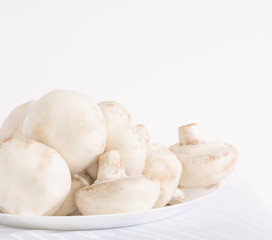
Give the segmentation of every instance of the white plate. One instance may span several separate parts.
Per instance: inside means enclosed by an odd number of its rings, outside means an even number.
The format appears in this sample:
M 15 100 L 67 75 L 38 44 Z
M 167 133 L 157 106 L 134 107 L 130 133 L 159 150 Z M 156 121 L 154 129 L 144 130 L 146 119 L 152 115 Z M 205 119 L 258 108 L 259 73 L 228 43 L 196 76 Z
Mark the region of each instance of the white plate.
M 183 189 L 186 195 L 186 199 L 183 203 L 175 205 L 143 211 L 125 213 L 100 215 L 80 216 L 27 216 L 8 214 L 0 213 L 0 224 L 23 228 L 38 229 L 61 230 L 84 230 L 97 229 L 121 227 L 143 224 L 167 218 L 187 210 L 185 209 L 204 197 L 209 195 L 217 190 L 219 185 L 208 188 L 188 189 Z

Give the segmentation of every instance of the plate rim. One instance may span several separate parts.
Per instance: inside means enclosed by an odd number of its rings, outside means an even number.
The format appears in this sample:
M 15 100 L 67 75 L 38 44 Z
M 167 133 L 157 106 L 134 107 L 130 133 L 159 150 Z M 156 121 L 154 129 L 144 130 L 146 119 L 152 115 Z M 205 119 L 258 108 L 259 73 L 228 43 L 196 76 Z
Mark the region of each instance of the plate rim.
M 117 213 L 104 214 L 88 215 L 78 215 L 72 216 L 74 215 L 60 216 L 46 216 L 28 215 L 24 215 L 12 214 L 0 212 L 0 217 L 6 216 L 7 217 L 14 218 L 18 218 L 35 219 L 33 218 L 42 219 L 67 219 L 88 218 L 94 218 L 113 217 L 117 217 L 134 214 L 144 214 L 148 212 L 149 213 L 160 211 L 165 211 L 168 209 L 176 208 L 182 205 L 186 205 L 210 196 L 221 188 L 222 184 L 221 183 L 219 184 L 213 185 L 209 187 L 196 188 L 192 189 L 181 189 L 184 190 L 192 190 L 207 189 L 205 190 L 211 189 L 211 192 L 208 192 L 202 196 L 199 197 L 191 200 L 186 201 L 186 198 L 184 202 L 172 205 L 167 205 L 163 207 L 158 208 L 154 208 L 143 210 L 127 212 Z M 0 224 L 2 224 L 1 221 Z

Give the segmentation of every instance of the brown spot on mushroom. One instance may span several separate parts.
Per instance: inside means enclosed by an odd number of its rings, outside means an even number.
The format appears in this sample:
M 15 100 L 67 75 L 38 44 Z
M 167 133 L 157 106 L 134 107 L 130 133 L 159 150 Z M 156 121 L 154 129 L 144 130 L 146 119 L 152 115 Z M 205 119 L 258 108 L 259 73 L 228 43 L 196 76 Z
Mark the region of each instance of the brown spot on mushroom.
M 46 156 L 42 156 L 45 158 L 43 159 L 37 164 L 36 169 L 38 171 L 42 172 L 46 170 L 50 164 L 51 161 L 50 156 L 53 156 L 53 154 L 49 154 Z M 45 155 L 44 152 L 43 155 Z
M 226 156 L 230 154 L 230 151 L 227 151 L 223 153 L 222 156 Z
M 42 154 L 42 156 L 45 158 L 49 158 L 47 159 L 51 160 L 51 157 L 56 153 L 53 151 L 50 150 L 52 149 L 47 149 L 49 150 L 44 150 Z
M 218 159 L 219 157 L 216 155 L 209 155 L 208 157 L 207 155 L 207 160 L 211 162 L 212 162 Z

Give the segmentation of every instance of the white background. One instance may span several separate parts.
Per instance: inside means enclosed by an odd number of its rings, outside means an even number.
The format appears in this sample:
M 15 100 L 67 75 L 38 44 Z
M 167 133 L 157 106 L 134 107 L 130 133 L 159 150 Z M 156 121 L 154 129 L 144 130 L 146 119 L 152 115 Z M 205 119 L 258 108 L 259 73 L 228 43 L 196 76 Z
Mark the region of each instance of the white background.
M 115 100 L 121 102 L 131 113 L 137 122 L 143 123 L 148 127 L 152 140 L 169 146 L 177 141 L 177 126 L 197 121 L 208 139 L 230 142 L 238 149 L 240 156 L 235 173 L 245 179 L 252 188 L 252 194 L 259 195 L 272 209 L 272 159 L 271 155 L 272 115 L 272 4 L 271 0 L 247 1 L 238 0 L 220 1 L 215 0 L 179 1 L 63 1 L 25 1 L 0 0 L 0 121 L 2 121 L 12 108 L 30 99 L 38 98 L 48 91 L 59 88 L 75 90 L 87 94 L 96 101 L 107 100 Z

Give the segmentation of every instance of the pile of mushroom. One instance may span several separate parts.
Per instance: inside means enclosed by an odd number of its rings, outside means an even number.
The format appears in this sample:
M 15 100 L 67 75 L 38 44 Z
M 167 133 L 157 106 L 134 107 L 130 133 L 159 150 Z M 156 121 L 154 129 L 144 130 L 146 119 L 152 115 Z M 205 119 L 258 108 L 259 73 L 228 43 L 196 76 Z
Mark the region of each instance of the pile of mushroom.
M 138 211 L 164 207 L 168 205 L 182 203 L 186 197 L 181 188 L 196 188 L 209 186 L 217 184 L 230 174 L 234 167 L 237 160 L 237 150 L 229 144 L 208 142 L 201 139 L 197 124 L 191 124 L 179 127 L 179 143 L 175 144 L 169 148 L 158 143 L 149 143 L 149 134 L 144 125 L 135 123 L 129 113 L 121 104 L 111 101 L 105 101 L 97 104 L 87 96 L 76 92 L 64 90 L 55 90 L 44 95 L 38 100 L 31 100 L 13 109 L 4 121 L 0 129 L 0 211 L 4 213 L 24 215 L 34 215 L 43 216 L 48 215 L 65 216 L 77 213 L 84 215 L 109 214 Z

